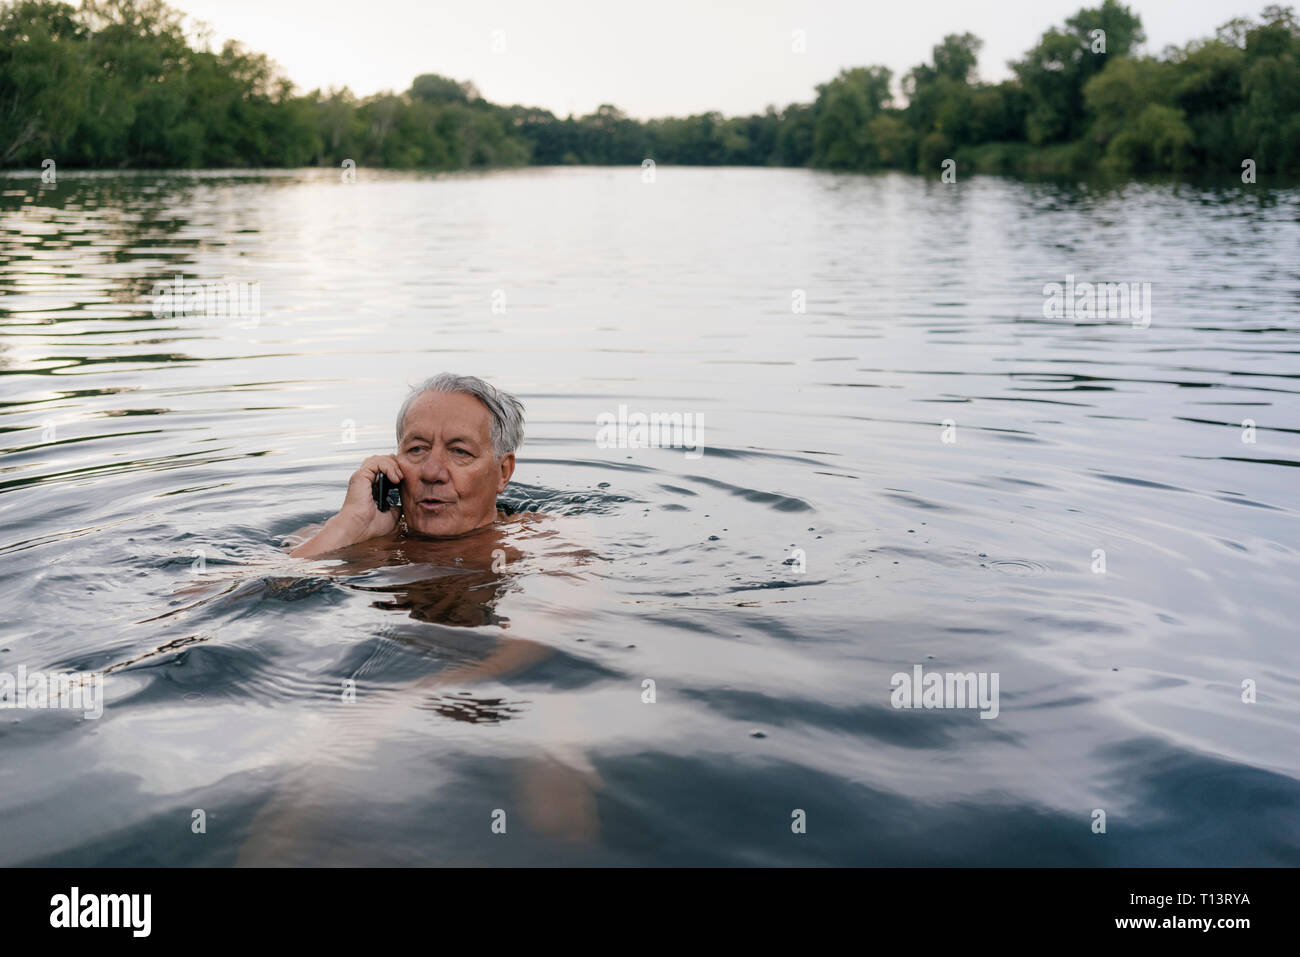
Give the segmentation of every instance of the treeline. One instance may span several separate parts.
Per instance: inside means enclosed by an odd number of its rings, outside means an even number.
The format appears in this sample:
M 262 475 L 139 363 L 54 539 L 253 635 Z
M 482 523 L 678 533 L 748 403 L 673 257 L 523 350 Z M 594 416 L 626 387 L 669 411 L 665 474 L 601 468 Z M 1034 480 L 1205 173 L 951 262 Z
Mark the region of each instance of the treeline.
M 1158 57 L 1135 55 L 1145 38 L 1139 16 L 1114 0 L 1078 12 L 1011 65 L 1015 78 L 993 85 L 975 78 L 981 41 L 969 33 L 944 37 L 931 58 L 899 79 L 905 103 L 894 103 L 892 71 L 880 66 L 849 69 L 818 87 L 815 101 L 730 119 L 716 112 L 638 122 L 608 104 L 588 116 L 559 118 L 545 109 L 491 104 L 470 84 L 431 74 L 416 77 L 408 91 L 358 98 L 346 90 L 299 94 L 267 57 L 227 42 L 219 52 L 196 48 L 185 34 L 184 15 L 159 0 L 85 0 L 79 8 L 49 0 L 20 0 L 0 5 L 0 166 L 36 168 L 47 157 L 66 167 L 153 168 L 338 166 L 345 158 L 364 166 L 445 170 L 533 164 L 662 164 L 804 166 L 860 171 L 893 168 L 934 172 L 950 157 L 967 169 L 1014 172 L 1239 170 L 1248 157 L 1263 171 L 1300 171 L 1300 26 L 1291 7 L 1267 6 L 1259 20 L 1233 19 L 1210 38 L 1167 49 Z

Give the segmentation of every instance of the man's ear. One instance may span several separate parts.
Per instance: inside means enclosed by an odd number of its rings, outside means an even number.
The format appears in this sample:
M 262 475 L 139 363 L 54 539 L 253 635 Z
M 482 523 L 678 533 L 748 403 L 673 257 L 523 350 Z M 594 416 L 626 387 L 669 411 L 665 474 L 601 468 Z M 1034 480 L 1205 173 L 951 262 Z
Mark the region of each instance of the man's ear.
M 516 462 L 514 453 L 511 452 L 502 457 L 501 464 L 501 481 L 498 490 L 499 493 L 504 491 L 510 480 L 514 471 Z

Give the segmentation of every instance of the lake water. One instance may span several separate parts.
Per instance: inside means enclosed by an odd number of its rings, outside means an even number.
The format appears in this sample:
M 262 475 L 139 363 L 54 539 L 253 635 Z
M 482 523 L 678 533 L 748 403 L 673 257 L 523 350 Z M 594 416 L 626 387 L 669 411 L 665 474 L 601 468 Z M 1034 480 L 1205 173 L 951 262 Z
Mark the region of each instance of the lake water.
M 35 708 L 0 710 L 0 864 L 1006 864 L 1159 865 L 1300 864 L 1300 190 L 1234 183 L 1094 186 L 784 170 L 659 168 L 647 183 L 640 169 L 556 168 L 439 177 L 360 170 L 248 173 L 31 175 L 0 178 L 0 598 L 0 672 L 103 672 L 103 713 Z M 554 516 L 499 532 L 506 567 L 484 570 L 451 551 L 346 562 L 289 560 L 281 539 L 332 514 L 363 457 L 392 450 L 394 413 L 410 385 L 441 370 L 481 375 L 526 402 L 527 436 L 505 504 Z M 999 682 L 993 708 L 899 708 L 894 675 L 917 669 Z M 704 451 L 597 442 L 598 416 L 691 414 Z M 1045 315 L 1046 284 L 1139 283 L 1141 316 Z M 156 294 L 174 280 L 238 283 L 258 311 L 167 312 Z M 472 668 L 503 653 L 513 664 L 484 676 Z

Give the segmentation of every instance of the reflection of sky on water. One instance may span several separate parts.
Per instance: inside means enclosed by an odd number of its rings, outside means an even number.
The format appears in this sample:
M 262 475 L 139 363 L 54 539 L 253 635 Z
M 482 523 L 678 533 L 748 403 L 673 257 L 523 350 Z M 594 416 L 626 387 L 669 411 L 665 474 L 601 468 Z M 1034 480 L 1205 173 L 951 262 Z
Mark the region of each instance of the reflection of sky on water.
M 349 820 L 358 861 L 699 863 L 1298 863 L 1295 648 L 1298 222 L 1295 191 L 1135 184 L 1112 190 L 974 178 L 952 187 L 907 176 L 661 167 L 652 186 L 633 169 L 559 169 L 435 178 L 363 171 L 345 187 L 333 171 L 176 176 L 61 173 L 57 191 L 40 191 L 36 176 L 0 180 L 0 389 L 3 628 L 0 668 L 110 669 L 104 718 L 10 711 L 0 723 L 4 863 L 231 863 L 272 807 L 284 856 L 322 854 Z M 506 533 L 520 557 L 507 574 L 406 554 L 398 567 L 308 571 L 284 558 L 276 543 L 338 507 L 347 477 L 365 455 L 390 448 L 395 411 L 408 384 L 445 369 L 482 375 L 522 396 L 530 415 L 511 501 L 560 515 L 550 526 Z M 1152 283 L 1152 327 L 1044 319 L 1042 287 L 1066 278 Z M 930 670 L 999 672 L 1001 715 L 890 708 L 890 676 L 920 663 Z M 176 275 L 260 283 L 259 323 L 152 315 L 150 290 Z M 707 451 L 598 448 L 595 418 L 619 408 L 702 414 Z M 520 653 L 501 674 L 442 687 L 419 683 L 481 663 L 503 647 Z M 515 844 L 490 844 L 487 816 L 498 806 L 519 812 Z M 203 846 L 185 840 L 192 807 L 225 822 Z M 809 810 L 808 839 L 790 847 L 790 809 Z M 1116 841 L 1097 842 L 1088 814 L 1101 807 Z M 352 679 L 358 707 L 340 718 L 339 687 Z

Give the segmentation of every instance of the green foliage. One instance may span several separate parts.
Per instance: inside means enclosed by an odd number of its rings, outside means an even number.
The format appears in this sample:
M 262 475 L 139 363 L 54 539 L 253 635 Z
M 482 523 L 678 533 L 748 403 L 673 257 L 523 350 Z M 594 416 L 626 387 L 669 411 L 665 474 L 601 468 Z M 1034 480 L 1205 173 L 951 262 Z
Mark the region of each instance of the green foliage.
M 1266 171 L 1300 169 L 1300 28 L 1291 9 L 1271 6 L 1264 10 L 1262 24 L 1245 32 L 1245 54 L 1247 62 L 1242 75 L 1242 107 L 1237 113 L 1234 129 L 1243 148 L 1243 155 L 1255 159 L 1259 169 Z
M 83 107 L 84 75 L 77 51 L 87 44 L 86 30 L 76 18 L 76 10 L 67 4 L 26 1 L 0 9 L 0 163 L 35 166 L 43 157 L 63 153 Z
M 411 99 L 437 104 L 442 103 L 455 103 L 466 104 L 478 98 L 478 92 L 474 85 L 468 81 L 460 82 L 435 74 L 422 74 L 413 80 L 410 90 Z
M 776 165 L 789 166 L 805 166 L 810 164 L 813 156 L 813 145 L 816 115 L 812 105 L 791 104 L 781 115 L 779 127 L 776 136 L 776 150 L 773 160 Z
M 227 167 L 337 165 L 348 157 L 363 165 L 449 169 L 528 163 L 529 143 L 510 128 L 504 110 L 482 102 L 473 86 L 428 73 L 416 78 L 405 95 L 382 94 L 359 101 L 346 90 L 300 96 L 265 56 L 227 42 L 218 53 L 192 44 L 184 29 L 184 15 L 159 0 L 86 0 L 80 8 L 47 0 L 25 0 L 0 6 L 0 164 L 35 167 L 47 155 L 69 167 Z
M 1176 79 L 1172 65 L 1149 58 L 1113 60 L 1085 85 L 1085 103 L 1095 118 L 1091 128 L 1090 140 L 1103 156 L 1107 170 L 1115 172 L 1168 171 L 1187 165 L 1186 149 L 1192 142 L 1192 133 L 1185 121 L 1185 112 L 1172 104 Z
M 429 72 L 416 77 L 407 91 L 358 98 L 348 89 L 299 94 L 268 58 L 229 42 L 216 52 L 187 31 L 184 15 L 159 0 L 84 0 L 79 8 L 57 0 L 0 0 L 0 165 L 35 168 L 48 156 L 67 167 L 237 167 L 359 164 L 397 168 L 447 170 L 535 164 L 715 164 L 808 166 L 861 172 L 886 167 L 936 173 L 944 159 L 955 158 L 964 169 L 1031 173 L 1237 171 L 1249 157 L 1261 172 L 1300 171 L 1300 26 L 1290 7 L 1268 6 L 1258 20 L 1233 18 L 1209 38 L 1168 50 L 1159 58 L 1137 55 L 1144 38 L 1140 17 L 1115 0 L 1082 10 L 1046 32 L 1013 68 L 1015 79 L 987 85 L 976 78 L 981 40 L 969 33 L 947 35 L 899 83 L 905 106 L 892 106 L 892 72 L 881 66 L 849 68 L 816 88 L 815 101 L 736 118 L 715 112 L 639 121 L 606 103 L 587 116 L 559 118 L 545 109 L 486 102 L 473 84 Z
M 1082 135 L 1084 122 L 1083 89 L 1088 80 L 1102 71 L 1110 60 L 1127 56 L 1134 47 L 1145 40 L 1139 17 L 1114 0 L 1106 0 L 1099 9 L 1083 9 L 1067 20 L 1064 30 L 1053 28 L 1044 33 L 1038 44 L 1012 66 L 1031 103 L 1025 131 L 1030 142 L 1040 144 L 1077 139 Z
M 879 152 L 870 134 L 869 125 L 881 112 L 890 97 L 891 71 L 884 67 L 845 69 L 834 80 L 817 86 L 818 97 L 814 105 L 815 119 L 813 134 L 813 165 L 835 169 L 862 170 L 874 168 L 881 164 Z
M 903 87 L 909 98 L 904 115 L 917 144 L 907 165 L 924 172 L 932 171 L 962 147 L 981 142 L 1011 140 L 1023 137 L 1027 102 L 1024 93 L 1013 84 L 986 85 L 973 82 L 981 41 L 972 34 L 950 35 L 933 48 L 933 64 L 920 64 L 904 77 Z
M 887 167 L 904 168 L 912 166 L 915 162 L 916 143 L 914 134 L 902 117 L 891 113 L 882 113 L 871 120 L 868 125 L 868 134 L 874 145 L 880 165 Z
M 1106 147 L 1105 162 L 1108 168 L 1121 172 L 1161 170 L 1176 170 L 1186 165 L 1185 152 L 1192 139 L 1192 133 L 1186 123 L 1183 111 L 1160 103 L 1149 103 L 1129 120 Z
M 970 81 L 977 65 L 979 51 L 983 45 L 983 41 L 969 33 L 959 35 L 947 35 L 942 43 L 933 48 L 934 71 L 937 77 L 945 78 L 964 84 Z

